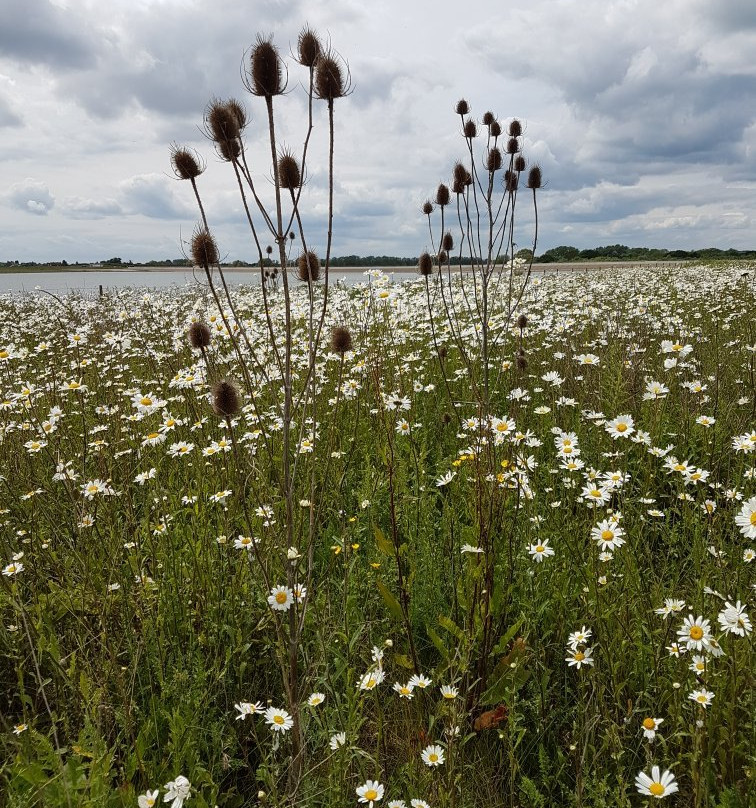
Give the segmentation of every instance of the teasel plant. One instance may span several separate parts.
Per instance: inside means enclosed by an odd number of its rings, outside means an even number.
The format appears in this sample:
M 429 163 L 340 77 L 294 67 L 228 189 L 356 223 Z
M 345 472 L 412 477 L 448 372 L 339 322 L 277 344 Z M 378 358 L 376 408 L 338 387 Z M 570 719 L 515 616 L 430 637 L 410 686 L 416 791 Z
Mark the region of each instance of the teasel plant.
M 301 149 L 296 152 L 283 144 L 279 130 L 279 106 L 289 91 L 289 67 L 271 37 L 259 36 L 244 58 L 242 73 L 244 88 L 264 110 L 260 123 L 269 153 L 268 171 L 261 174 L 247 147 L 247 132 L 251 123 L 244 105 L 236 99 L 210 101 L 204 115 L 204 130 L 218 157 L 231 169 L 257 257 L 273 368 L 269 369 L 253 345 L 227 285 L 198 182 L 206 167 L 203 159 L 189 148 L 173 145 L 171 159 L 175 176 L 190 183 L 201 217 L 191 241 L 191 259 L 201 268 L 230 340 L 247 397 L 262 427 L 262 406 L 256 394 L 256 378 L 269 382 L 272 376 L 282 381 L 282 397 L 277 406 L 281 424 L 280 451 L 273 445 L 280 439 L 263 431 L 269 463 L 274 474 L 281 528 L 277 543 L 254 555 L 266 588 L 276 583 L 274 574 L 285 569 L 287 587 L 309 591 L 312 579 L 318 514 L 317 463 L 311 460 L 308 468 L 297 449 L 305 438 L 313 445 L 317 421 L 316 396 L 319 352 L 326 335 L 324 329 L 328 304 L 329 274 L 333 233 L 335 112 L 336 102 L 351 92 L 351 78 L 347 63 L 307 25 L 300 33 L 292 60 L 306 71 L 307 117 Z M 291 731 L 291 756 L 286 775 L 285 803 L 295 805 L 307 764 L 301 707 L 304 680 L 302 641 L 308 602 L 305 596 L 285 612 L 273 612 L 283 687 L 293 724 Z M 327 114 L 328 215 L 323 265 L 311 245 L 301 214 L 317 103 L 325 103 Z M 295 318 L 292 269 L 308 289 L 306 373 L 295 374 L 293 366 Z M 215 413 L 224 419 L 232 439 L 247 530 L 254 532 L 247 500 L 265 502 L 262 493 L 256 498 L 254 474 L 246 465 L 235 440 L 230 409 L 214 401 Z M 276 257 L 283 312 L 282 323 L 271 314 L 278 285 L 270 283 L 270 257 Z M 272 179 L 273 205 L 269 210 L 262 197 Z M 306 519 L 294 503 L 309 502 Z M 216 380 L 216 390 L 228 391 L 230 382 Z M 302 252 L 292 261 L 295 240 Z
M 484 697 L 489 684 L 490 657 L 498 637 L 505 633 L 510 616 L 505 589 L 515 566 L 514 525 L 522 493 L 517 485 L 513 490 L 497 482 L 503 466 L 514 469 L 518 460 L 511 444 L 496 445 L 491 436 L 501 370 L 501 348 L 515 326 L 520 305 L 530 279 L 538 235 L 538 193 L 543 183 L 541 167 L 535 164 L 529 166 L 524 155 L 524 134 L 521 122 L 513 118 L 505 128 L 492 112 L 486 112 L 479 123 L 471 116 L 469 104 L 463 99 L 455 106 L 466 154 L 454 164 L 450 184 L 440 183 L 433 197 L 424 203 L 421 211 L 426 218 L 431 249 L 420 256 L 418 270 L 424 281 L 433 345 L 451 404 L 458 415 L 461 404 L 476 407 L 474 517 L 479 547 L 483 549 L 481 574 L 475 577 L 467 602 L 470 606 L 465 620 L 474 653 L 467 702 L 470 710 Z M 439 342 L 446 334 L 467 372 L 472 402 L 455 402 L 446 369 L 447 348 Z M 522 207 L 518 202 L 524 191 L 530 199 L 532 236 L 529 262 L 525 263 L 515 257 Z M 522 321 L 517 320 L 520 336 L 517 359 L 518 367 L 525 364 Z M 495 573 L 495 564 L 504 557 L 510 573 L 503 578 Z M 462 325 L 476 323 L 475 330 Z

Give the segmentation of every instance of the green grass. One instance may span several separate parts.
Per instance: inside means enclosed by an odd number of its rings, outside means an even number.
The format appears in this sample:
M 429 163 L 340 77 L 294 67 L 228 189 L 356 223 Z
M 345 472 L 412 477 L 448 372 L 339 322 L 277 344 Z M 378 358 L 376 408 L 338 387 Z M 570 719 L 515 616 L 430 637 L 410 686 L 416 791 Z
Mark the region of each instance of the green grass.
M 357 788 L 374 779 L 385 787 L 381 808 L 393 800 L 421 799 L 436 806 L 631 806 L 645 803 L 633 784 L 639 771 L 672 769 L 679 787 L 668 805 L 746 807 L 755 801 L 754 635 L 725 634 L 717 619 L 728 600 L 754 613 L 754 568 L 743 553 L 753 546 L 734 519 L 755 492 L 754 451 L 736 451 L 732 440 L 756 431 L 754 288 L 737 268 L 666 270 L 662 282 L 648 270 L 597 271 L 531 282 L 520 309 L 529 319 L 522 333 L 498 311 L 492 316 L 491 401 L 482 404 L 474 317 L 458 319 L 469 370 L 437 296 L 433 303 L 436 340 L 448 349 L 441 363 L 434 350 L 423 283 L 331 290 L 329 322 L 350 326 L 355 350 L 343 356 L 319 350 L 316 405 L 297 410 L 289 457 L 294 469 L 290 526 L 280 484 L 285 447 L 278 425 L 281 388 L 259 288 L 235 293 L 246 373 L 208 294 L 122 291 L 96 300 L 3 298 L 0 342 L 3 565 L 23 564 L 0 585 L 0 802 L 12 806 L 134 806 L 139 795 L 184 775 L 194 787 L 187 806 L 283 805 L 291 769 L 292 732 L 273 732 L 261 714 L 236 721 L 240 701 L 301 712 L 304 766 L 296 802 L 308 806 L 357 805 Z M 724 655 L 708 653 L 702 678 L 688 669 L 694 651 L 677 658 L 668 652 L 687 614 L 707 618 Z M 307 289 L 298 288 L 293 306 L 295 389 L 304 387 L 307 364 Z M 245 406 L 229 425 L 209 405 L 209 383 L 223 376 L 237 380 Z M 588 479 L 609 472 L 628 476 L 602 507 L 591 509 L 580 494 Z M 617 512 L 626 541 L 604 562 L 590 531 Z M 288 612 L 273 611 L 267 601 L 271 585 L 305 583 L 308 594 Z M 568 666 L 568 635 L 589 627 L 594 666 Z M 199 315 L 214 329 L 206 357 L 188 347 L 186 328 Z M 583 468 L 562 469 L 554 438 L 574 432 Z M 710 474 L 700 483 L 667 468 L 654 447 Z M 610 437 L 605 422 L 630 414 L 638 440 Z M 391 687 L 421 672 L 433 682 L 404 700 Z M 385 680 L 373 689 L 359 689 L 363 677 L 378 670 L 372 649 L 382 649 Z M 313 452 L 300 451 L 300 430 L 312 416 L 317 423 Z M 497 444 L 487 416 L 511 419 L 515 427 Z M 441 744 L 446 761 L 426 767 L 420 755 L 429 744 Z M 292 652 L 297 669 L 296 706 L 285 688 Z M 666 597 L 686 601 L 680 614 L 656 615 Z M 706 710 L 688 698 L 700 686 L 716 694 Z M 648 382 L 656 380 L 670 390 L 663 398 L 644 400 Z M 642 721 L 663 718 L 653 743 L 644 738 Z M 556 553 L 536 564 L 528 549 L 547 543 Z M 663 339 L 692 347 L 688 355 L 662 352 Z M 273 325 L 282 322 L 281 291 L 271 301 Z M 258 553 L 233 546 L 244 535 L 256 538 Z M 165 402 L 152 411 L 134 406 L 141 396 Z M 107 490 L 86 498 L 82 489 L 97 480 Z M 194 445 L 183 457 L 167 453 L 178 442 Z M 332 750 L 328 740 L 341 731 L 347 743 Z M 595 367 L 575 361 L 583 353 L 599 357 Z M 456 687 L 457 698 L 443 699 L 440 685 Z M 326 696 L 318 707 L 305 703 L 313 692 Z M 560 375 L 558 385 L 541 379 L 550 370 Z M 514 362 L 521 343 L 528 367 Z M 290 536 L 302 558 L 288 557 Z

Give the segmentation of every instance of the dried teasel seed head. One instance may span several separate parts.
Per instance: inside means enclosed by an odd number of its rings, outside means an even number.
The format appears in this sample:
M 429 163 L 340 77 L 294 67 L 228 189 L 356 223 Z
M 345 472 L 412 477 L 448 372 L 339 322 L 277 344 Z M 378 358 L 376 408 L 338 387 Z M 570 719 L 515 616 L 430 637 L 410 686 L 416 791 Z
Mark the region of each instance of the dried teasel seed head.
M 352 335 L 348 328 L 341 326 L 337 326 L 332 329 L 331 334 L 331 347 L 332 351 L 342 355 L 348 351 L 352 350 Z
M 285 189 L 294 190 L 300 187 L 302 180 L 300 168 L 297 160 L 292 153 L 288 151 L 284 151 L 279 158 L 278 167 L 278 175 L 280 186 Z
M 495 137 L 499 137 L 502 132 L 501 124 L 497 121 L 493 121 L 489 128 L 491 136 Z
M 456 106 L 456 113 L 459 115 L 465 115 L 469 113 L 469 105 L 465 99 L 461 99 Z
M 299 63 L 310 68 L 314 66 L 322 50 L 320 42 L 316 34 L 306 25 L 299 34 L 297 43 L 298 59 Z
M 502 156 L 501 151 L 496 147 L 494 147 L 489 150 L 487 157 L 487 170 L 490 172 L 494 172 L 502 168 Z
M 516 322 L 518 329 L 523 330 L 527 326 L 528 322 L 527 316 L 524 314 L 520 314 Z
M 464 184 L 469 173 L 467 169 L 463 163 L 458 162 L 454 165 L 453 174 L 453 179 L 455 182 L 458 181 Z
M 517 155 L 513 162 L 513 167 L 515 171 L 520 172 L 524 171 L 526 167 L 526 162 L 525 158 L 521 155 Z
M 193 179 L 200 175 L 205 169 L 204 163 L 194 151 L 187 148 L 174 145 L 171 149 L 171 162 L 175 175 L 181 179 Z
M 527 187 L 534 190 L 542 187 L 542 174 L 540 166 L 535 165 L 530 168 L 527 181 Z
M 430 216 L 433 211 L 433 204 L 430 200 L 426 200 L 422 206 L 422 211 L 424 215 Z
M 477 135 L 477 127 L 476 123 L 472 119 L 468 119 L 465 123 L 463 129 L 464 137 L 468 139 L 474 139 Z
M 227 108 L 236 119 L 237 120 L 238 128 L 240 132 L 245 128 L 248 122 L 248 119 L 246 110 L 242 103 L 236 99 L 232 98 L 226 102 Z
M 438 187 L 436 193 L 436 197 L 435 201 L 438 206 L 443 207 L 449 204 L 450 200 L 450 193 L 448 187 L 442 183 Z
M 302 253 L 297 260 L 297 269 L 299 280 L 310 282 L 319 280 L 320 274 L 320 262 L 316 254 L 312 250 L 306 253 Z
M 452 416 L 448 413 L 446 412 L 442 414 L 441 418 L 442 424 L 447 425 L 452 422 Z
M 234 162 L 239 156 L 241 152 L 240 140 L 230 140 L 228 141 L 223 141 L 217 144 L 217 150 L 223 160 L 230 162 Z
M 259 35 L 252 49 L 250 60 L 250 76 L 251 80 L 249 88 L 254 95 L 270 98 L 283 92 L 285 88 L 281 59 L 278 50 L 273 43 L 271 38 L 265 38 Z
M 219 263 L 219 253 L 217 245 L 213 237 L 208 230 L 203 227 L 199 227 L 193 234 L 191 245 L 191 257 L 194 265 L 200 266 L 206 269 Z
M 433 260 L 429 253 L 425 252 L 419 256 L 418 263 L 418 268 L 420 275 L 425 276 L 431 275 L 433 271 Z
M 521 349 L 516 358 L 516 365 L 519 370 L 524 371 L 528 367 L 528 363 L 524 353 Z
M 442 238 L 441 245 L 442 249 L 448 252 L 452 252 L 454 245 L 454 241 L 453 237 L 451 233 L 447 231 Z
M 212 404 L 214 412 L 219 416 L 226 418 L 230 418 L 238 413 L 241 408 L 241 401 L 239 393 L 235 385 L 227 379 L 219 380 L 213 387 L 212 392 Z
M 489 126 L 495 121 L 495 117 L 492 112 L 488 111 L 484 113 L 481 123 L 485 126 Z
M 454 180 L 452 184 L 452 191 L 455 195 L 459 195 L 464 193 L 467 186 L 463 181 Z
M 331 102 L 335 99 L 343 97 L 349 92 L 349 81 L 344 69 L 338 58 L 331 51 L 320 55 L 315 64 L 314 87 L 316 97 Z
M 519 120 L 513 119 L 509 125 L 509 135 L 512 137 L 519 137 L 522 133 L 522 126 Z
M 507 142 L 507 153 L 511 155 L 516 154 L 520 151 L 520 145 L 519 140 L 515 137 L 510 137 Z
M 518 186 L 518 173 L 508 170 L 504 173 L 504 186 L 505 190 L 509 193 L 513 193 L 517 190 Z
M 225 142 L 236 140 L 240 134 L 239 120 L 236 109 L 231 107 L 228 103 L 216 99 L 210 102 L 205 117 L 206 129 L 214 141 L 219 145 Z
M 192 348 L 201 349 L 208 347 L 211 342 L 211 331 L 205 322 L 194 322 L 189 326 L 188 333 L 188 339 Z
M 267 255 L 271 255 L 273 251 L 273 249 L 271 245 L 269 245 L 266 247 L 266 251 Z
M 446 251 L 442 249 L 438 252 L 437 259 L 439 266 L 444 264 L 448 261 L 448 256 Z

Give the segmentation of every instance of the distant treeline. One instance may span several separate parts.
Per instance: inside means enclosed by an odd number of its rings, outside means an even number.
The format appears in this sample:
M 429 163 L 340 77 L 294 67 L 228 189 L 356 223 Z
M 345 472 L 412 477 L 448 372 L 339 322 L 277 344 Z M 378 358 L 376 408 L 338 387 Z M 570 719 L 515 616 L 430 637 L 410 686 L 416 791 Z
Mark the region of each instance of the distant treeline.
M 576 247 L 563 245 L 547 250 L 533 259 L 534 263 L 558 263 L 604 261 L 628 261 L 739 260 L 756 260 L 756 250 L 706 248 L 695 250 L 669 250 L 660 248 L 636 247 L 616 244 L 581 250 Z M 0 262 L 0 267 L 14 268 L 57 267 L 65 268 L 98 267 L 104 268 L 141 266 L 148 267 L 189 267 L 192 263 L 185 257 L 180 258 L 134 262 L 115 257 L 90 263 L 80 262 L 54 261 L 42 262 L 13 260 Z M 346 267 L 410 267 L 418 265 L 418 257 L 344 255 L 331 258 L 330 265 L 335 268 Z M 259 265 L 259 262 L 238 260 L 223 262 L 223 267 L 242 267 Z M 451 256 L 451 265 L 467 265 L 471 263 L 469 256 Z M 527 249 L 521 249 L 515 255 L 529 261 L 533 253 Z M 265 266 L 276 266 L 275 262 L 266 257 L 264 261 Z M 508 256 L 497 256 L 497 263 L 503 263 L 508 260 Z

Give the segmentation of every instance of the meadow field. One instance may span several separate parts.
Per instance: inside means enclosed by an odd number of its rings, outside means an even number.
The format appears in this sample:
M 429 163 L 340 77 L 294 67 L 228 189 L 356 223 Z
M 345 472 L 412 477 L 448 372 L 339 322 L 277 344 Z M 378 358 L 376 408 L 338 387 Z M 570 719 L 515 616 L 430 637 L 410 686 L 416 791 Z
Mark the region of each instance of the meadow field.
M 0 296 L 0 567 L 0 804 L 10 808 L 104 806 L 364 806 L 368 808 L 526 808 L 651 805 L 740 808 L 756 805 L 756 710 L 752 622 L 756 562 L 756 281 L 752 268 L 721 265 L 658 269 L 633 267 L 539 276 L 494 276 L 483 308 L 474 276 L 432 275 L 394 284 L 377 269 L 353 286 L 330 285 L 326 307 L 322 281 L 285 288 L 254 284 L 219 297 L 210 289 L 112 291 L 95 299 L 37 294 Z

